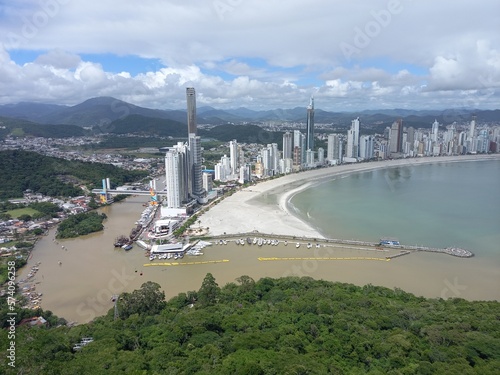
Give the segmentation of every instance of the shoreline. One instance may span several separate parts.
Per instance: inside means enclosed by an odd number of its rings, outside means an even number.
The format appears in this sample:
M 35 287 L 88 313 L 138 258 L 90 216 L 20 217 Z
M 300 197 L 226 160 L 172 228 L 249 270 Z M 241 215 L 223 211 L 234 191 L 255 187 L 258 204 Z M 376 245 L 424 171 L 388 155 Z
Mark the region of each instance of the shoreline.
M 487 155 L 470 155 L 414 158 L 369 162 L 343 165 L 317 169 L 286 175 L 272 180 L 264 181 L 256 185 L 245 188 L 226 198 L 199 217 L 202 226 L 210 228 L 208 235 L 219 236 L 217 235 L 259 232 L 275 235 L 291 235 L 318 238 L 326 238 L 318 230 L 294 214 L 289 202 L 299 192 L 336 177 L 371 171 L 379 169 L 438 163 L 464 162 L 500 159 L 500 154 L 491 154 Z M 269 198 L 276 201 L 270 203 Z

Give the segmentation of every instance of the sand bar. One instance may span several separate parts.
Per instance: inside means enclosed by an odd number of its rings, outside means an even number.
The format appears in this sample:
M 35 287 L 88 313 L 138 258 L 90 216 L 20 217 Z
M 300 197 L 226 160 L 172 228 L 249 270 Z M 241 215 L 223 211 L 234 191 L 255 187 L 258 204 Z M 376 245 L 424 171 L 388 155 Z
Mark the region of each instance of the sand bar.
M 216 235 L 242 233 L 257 231 L 263 233 L 302 236 L 324 238 L 321 234 L 307 223 L 292 214 L 287 203 L 295 194 L 317 183 L 339 176 L 391 167 L 428 164 L 432 163 L 457 162 L 500 159 L 500 153 L 490 155 L 474 155 L 431 157 L 413 158 L 350 164 L 317 169 L 287 175 L 260 183 L 240 190 L 220 202 L 211 208 L 199 218 L 201 226 L 209 227 L 209 235 Z

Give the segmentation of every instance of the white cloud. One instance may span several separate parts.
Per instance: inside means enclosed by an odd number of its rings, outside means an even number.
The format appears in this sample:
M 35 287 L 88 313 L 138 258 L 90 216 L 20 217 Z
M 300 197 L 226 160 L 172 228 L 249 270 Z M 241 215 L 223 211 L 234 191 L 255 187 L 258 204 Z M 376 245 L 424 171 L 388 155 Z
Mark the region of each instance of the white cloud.
M 239 1 L 229 0 L 201 1 L 153 0 L 117 3 L 111 0 L 89 1 L 48 0 L 40 2 L 22 0 L 0 5 L 0 89 L 9 95 L 0 96 L 0 103 L 28 100 L 73 104 L 93 96 L 110 95 L 149 107 L 172 108 L 184 107 L 184 87 L 191 84 L 197 88 L 199 103 L 231 107 L 246 105 L 257 108 L 306 106 L 310 94 L 315 94 L 317 106 L 336 110 L 408 105 L 417 108 L 450 106 L 472 96 L 477 104 L 487 107 L 496 106 L 500 81 L 500 33 L 495 32 L 500 24 L 500 1 L 483 0 L 479 6 L 471 6 L 468 0 L 445 0 L 438 2 L 399 0 L 350 1 L 312 0 Z M 85 61 L 80 56 L 85 54 L 133 55 L 161 60 L 165 66 L 143 70 L 139 75 L 121 67 L 118 74 L 109 72 L 99 60 Z M 39 56 L 29 63 L 15 64 L 8 54 L 21 50 L 39 51 Z M 354 50 L 348 57 L 342 45 L 350 45 Z

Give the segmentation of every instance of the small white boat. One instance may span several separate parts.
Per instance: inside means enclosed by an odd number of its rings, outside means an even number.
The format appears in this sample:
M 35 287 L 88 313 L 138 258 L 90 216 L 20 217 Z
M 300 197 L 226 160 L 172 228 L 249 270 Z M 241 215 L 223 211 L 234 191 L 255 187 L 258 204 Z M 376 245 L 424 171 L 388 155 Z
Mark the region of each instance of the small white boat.
M 296 248 L 299 248 L 300 247 L 300 243 L 297 242 L 296 244 Z

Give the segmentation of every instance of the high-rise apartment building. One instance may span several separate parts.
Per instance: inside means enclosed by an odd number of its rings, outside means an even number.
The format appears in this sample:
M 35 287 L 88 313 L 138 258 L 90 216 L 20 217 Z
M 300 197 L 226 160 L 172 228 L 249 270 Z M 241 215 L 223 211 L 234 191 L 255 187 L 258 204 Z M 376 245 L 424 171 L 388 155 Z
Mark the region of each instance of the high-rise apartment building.
M 432 125 L 431 133 L 432 132 L 431 138 L 432 142 L 438 143 L 437 142 L 438 140 L 439 124 L 436 119 Z
M 363 159 L 370 159 L 374 157 L 374 143 L 375 139 L 373 136 L 369 135 L 365 135 L 360 137 L 360 157 Z
M 193 87 L 186 88 L 187 110 L 188 132 L 188 134 L 197 134 L 197 130 L 196 109 L 196 93 Z
M 188 198 L 188 149 L 186 145 L 180 142 L 168 150 L 165 156 L 165 172 L 167 196 L 167 208 L 180 208 L 182 204 L 187 202 Z
M 306 134 L 306 150 L 314 150 L 314 99 L 312 96 L 310 99 L 310 103 L 307 108 Z
M 205 192 L 203 188 L 201 143 L 201 138 L 197 136 L 196 111 L 196 96 L 195 89 L 191 87 L 186 88 L 187 108 L 188 133 L 190 157 L 189 158 L 189 180 L 190 184 L 189 189 L 189 194 L 195 197 L 199 198 L 203 197 Z
M 292 157 L 292 134 L 289 132 L 285 132 L 283 135 L 283 159 L 291 159 Z
M 239 151 L 238 144 L 236 140 L 233 140 L 229 142 L 230 156 L 230 170 L 231 168 L 230 174 L 235 175 L 236 175 L 238 170 L 239 164 Z
M 359 118 L 355 118 L 357 119 L 352 120 L 351 127 L 348 131 L 347 138 L 346 158 L 358 158 L 359 156 Z
M 403 126 L 402 119 L 400 119 L 392 123 L 390 132 L 389 145 L 389 149 L 390 153 L 401 153 L 403 150 L 402 146 L 403 140 Z
M 327 161 L 331 164 L 337 164 L 341 163 L 342 159 L 342 141 L 339 134 L 329 134 L 328 136 L 327 151 Z

